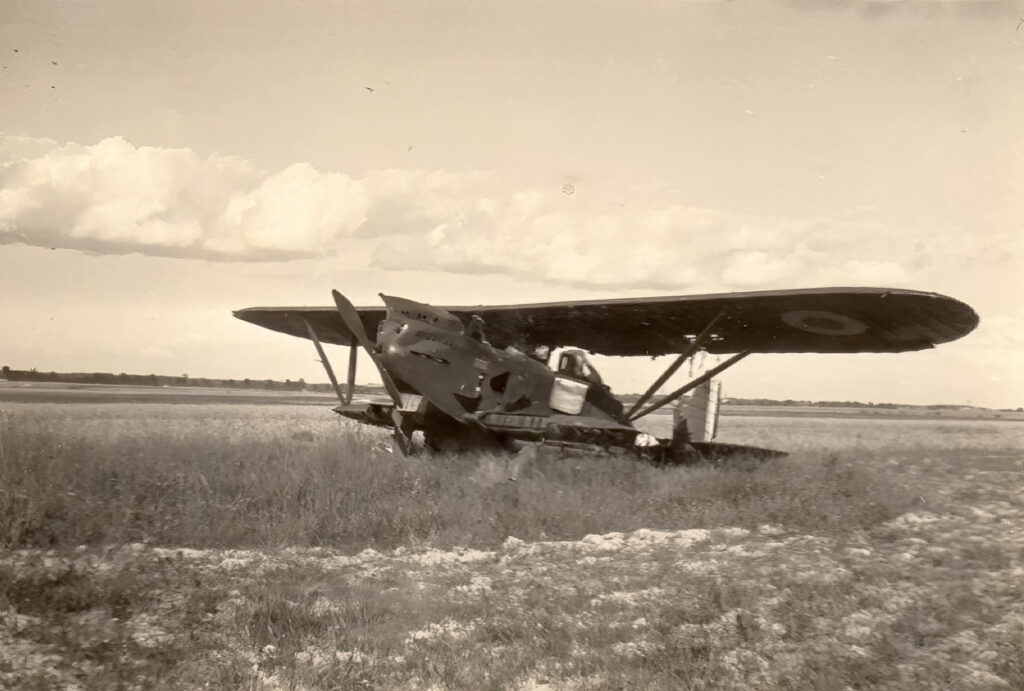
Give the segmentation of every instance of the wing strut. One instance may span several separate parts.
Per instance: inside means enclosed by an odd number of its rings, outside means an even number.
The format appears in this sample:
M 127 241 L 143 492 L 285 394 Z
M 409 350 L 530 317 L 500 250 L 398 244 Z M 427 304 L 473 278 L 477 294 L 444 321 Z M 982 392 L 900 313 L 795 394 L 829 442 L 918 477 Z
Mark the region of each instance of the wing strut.
M 718 374 L 742 359 L 752 352 L 748 350 L 734 355 L 719 365 L 706 372 L 682 387 L 676 390 L 647 408 L 629 417 L 629 421 L 632 422 L 653 412 L 673 402 L 694 388 L 711 379 Z
M 704 341 L 725 313 L 727 309 L 723 308 L 718 313 L 665 371 L 634 404 L 624 415 L 623 419 L 629 420 L 633 414 L 643 406 L 678 369 L 678 368 L 702 346 Z
M 321 362 L 325 369 L 329 379 L 339 400 L 343 404 L 347 404 L 351 403 L 353 391 L 354 377 L 355 372 L 353 366 L 354 359 L 350 354 L 350 363 L 347 396 L 343 393 L 320 341 L 314 330 L 306 319 L 302 318 L 311 339 L 315 346 Z M 350 351 L 355 352 L 354 345 Z

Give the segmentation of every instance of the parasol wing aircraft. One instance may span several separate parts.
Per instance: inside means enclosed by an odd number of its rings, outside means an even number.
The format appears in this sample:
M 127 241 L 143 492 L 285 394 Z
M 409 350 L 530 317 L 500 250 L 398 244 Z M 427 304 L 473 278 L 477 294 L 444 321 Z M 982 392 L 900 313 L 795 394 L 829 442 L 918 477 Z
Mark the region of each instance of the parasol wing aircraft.
M 680 399 L 744 358 L 754 353 L 893 353 L 926 349 L 967 335 L 980 321 L 971 306 L 936 293 L 884 288 L 822 288 L 699 295 L 486 306 L 439 307 L 382 294 L 383 307 L 357 307 L 335 290 L 333 307 L 252 307 L 233 312 L 237 318 L 283 333 L 312 340 L 339 397 L 338 413 L 365 423 L 393 428 L 399 448 L 408 452 L 412 433 L 422 430 L 427 446 L 439 450 L 503 446 L 518 440 L 634 448 L 640 433 L 635 421 Z M 629 409 L 614 396 L 588 358 L 587 353 L 615 356 L 678 356 Z M 356 404 L 353 397 L 357 348 L 365 349 L 378 369 L 389 398 Z M 685 361 L 699 351 L 730 356 L 725 361 L 653 403 L 651 399 Z M 691 442 L 684 426 L 645 451 L 663 460 L 693 457 L 695 447 L 706 454 L 714 449 Z M 339 385 L 322 347 L 323 342 L 350 346 L 347 390 Z M 548 363 L 548 353 L 562 347 L 557 363 Z

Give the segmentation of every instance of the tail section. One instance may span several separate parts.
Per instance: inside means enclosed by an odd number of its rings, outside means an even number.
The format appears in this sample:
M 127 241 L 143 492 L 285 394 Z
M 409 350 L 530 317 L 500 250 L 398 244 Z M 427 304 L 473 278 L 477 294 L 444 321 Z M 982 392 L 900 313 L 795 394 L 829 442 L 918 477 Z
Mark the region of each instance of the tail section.
M 688 398 L 681 399 L 675 408 L 672 443 L 674 449 L 688 443 L 702 443 L 711 442 L 717 434 L 721 392 L 721 381 L 709 380 L 694 389 Z

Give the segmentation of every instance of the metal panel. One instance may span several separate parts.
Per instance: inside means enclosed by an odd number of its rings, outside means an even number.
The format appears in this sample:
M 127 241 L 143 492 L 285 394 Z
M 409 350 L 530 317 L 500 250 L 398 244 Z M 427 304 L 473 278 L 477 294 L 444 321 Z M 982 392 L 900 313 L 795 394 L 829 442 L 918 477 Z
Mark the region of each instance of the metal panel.
M 552 387 L 549 404 L 553 410 L 571 415 L 577 415 L 582 411 L 589 384 L 580 382 L 556 375 Z

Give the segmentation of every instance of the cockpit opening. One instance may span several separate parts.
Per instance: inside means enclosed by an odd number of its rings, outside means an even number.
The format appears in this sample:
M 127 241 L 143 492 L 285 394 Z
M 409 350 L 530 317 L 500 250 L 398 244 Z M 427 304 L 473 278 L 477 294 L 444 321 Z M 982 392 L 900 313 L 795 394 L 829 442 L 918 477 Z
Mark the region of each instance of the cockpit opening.
M 572 378 L 594 384 L 600 385 L 604 382 L 596 369 L 587 357 L 584 351 L 576 349 L 568 349 L 561 352 L 558 361 L 558 372 Z

